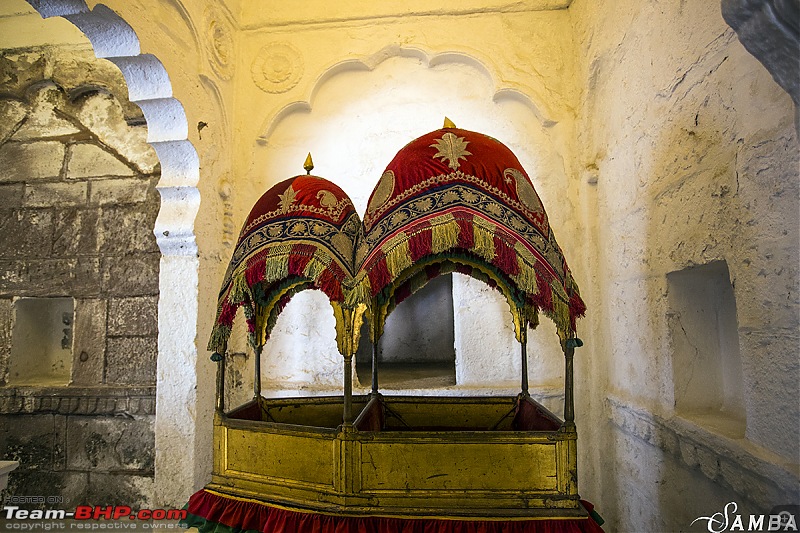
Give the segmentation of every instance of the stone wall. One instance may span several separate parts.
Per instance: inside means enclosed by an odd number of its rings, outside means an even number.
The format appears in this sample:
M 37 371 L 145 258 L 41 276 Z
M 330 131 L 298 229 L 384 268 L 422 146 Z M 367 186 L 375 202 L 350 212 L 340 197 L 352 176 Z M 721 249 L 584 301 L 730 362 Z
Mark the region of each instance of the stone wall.
M 584 207 L 586 253 L 594 278 L 584 286 L 590 313 L 578 370 L 590 395 L 592 410 L 577 426 L 582 429 L 582 492 L 592 496 L 614 531 L 703 531 L 705 522 L 688 527 L 695 518 L 721 512 L 728 501 L 736 502 L 742 515 L 767 513 L 775 506 L 796 503 L 800 497 L 798 476 L 800 405 L 798 265 L 798 147 L 791 99 L 747 51 L 723 20 L 718 2 L 639 2 L 624 0 L 603 3 L 575 0 L 570 8 L 580 46 L 582 91 L 576 140 L 581 150 L 575 193 Z M 733 298 L 709 297 L 715 284 L 724 285 Z M 706 365 L 709 352 L 716 350 L 720 364 Z M 703 291 L 691 289 L 701 277 L 709 276 Z M 705 323 L 704 338 L 693 336 L 698 323 Z M 721 324 L 721 317 L 735 317 L 732 329 Z M 730 299 L 724 311 L 714 307 Z
M 150 500 L 153 476 L 159 252 L 152 232 L 160 203 L 155 188 L 160 172 L 156 155 L 146 142 L 146 128 L 140 109 L 127 102 L 127 90 L 120 72 L 109 62 L 97 59 L 88 47 L 50 47 L 4 51 L 0 57 L 0 346 L 0 456 L 22 463 L 10 478 L 9 492 L 19 495 L 62 495 L 70 504 L 142 504 Z M 11 345 L 21 340 L 13 335 L 16 302 L 21 298 L 71 298 L 73 306 L 65 347 L 71 350 L 71 368 L 64 383 L 54 384 L 45 379 L 19 381 L 13 357 L 41 358 L 34 350 Z

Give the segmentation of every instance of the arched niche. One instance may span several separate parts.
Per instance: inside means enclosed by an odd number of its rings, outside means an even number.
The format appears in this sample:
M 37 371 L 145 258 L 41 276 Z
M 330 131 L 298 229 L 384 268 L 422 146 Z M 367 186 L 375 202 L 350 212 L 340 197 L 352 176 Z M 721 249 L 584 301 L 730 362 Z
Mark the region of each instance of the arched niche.
M 307 152 L 313 152 L 315 171 L 346 190 L 360 213 L 365 212 L 367 200 L 384 168 L 401 146 L 423 133 L 441 127 L 445 114 L 458 125 L 496 137 L 514 151 L 530 174 L 545 206 L 553 205 L 551 218 L 559 228 L 574 218 L 572 205 L 562 200 L 569 183 L 565 161 L 569 150 L 556 127 L 525 94 L 510 88 L 499 89 L 488 70 L 471 57 L 454 54 L 437 55 L 432 61 L 424 52 L 395 49 L 369 64 L 355 61 L 345 63 L 319 77 L 309 102 L 288 107 L 267 127 L 268 133 L 257 144 L 252 174 L 236 183 L 235 219 L 242 220 L 253 199 L 273 184 L 270 180 L 298 173 Z M 466 276 L 453 274 L 452 293 L 438 296 L 452 299 L 456 362 L 456 385 L 446 390 L 491 386 L 516 390 L 520 367 L 509 309 L 501 294 Z M 547 391 L 560 389 L 561 371 L 560 358 L 548 356 L 561 353 L 556 335 L 530 335 L 531 383 Z M 286 331 L 274 335 L 271 342 L 300 348 L 307 339 L 298 331 Z M 316 317 L 329 312 L 324 298 L 309 298 L 302 311 Z M 328 339 L 319 341 L 319 350 L 334 345 L 332 329 L 327 331 Z

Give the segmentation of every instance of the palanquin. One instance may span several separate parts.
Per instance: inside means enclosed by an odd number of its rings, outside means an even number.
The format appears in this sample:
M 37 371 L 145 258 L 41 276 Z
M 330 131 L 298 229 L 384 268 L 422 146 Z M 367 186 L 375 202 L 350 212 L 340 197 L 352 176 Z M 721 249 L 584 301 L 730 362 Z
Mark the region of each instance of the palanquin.
M 218 311 L 209 347 L 218 364 L 212 483 L 193 497 L 189 510 L 209 520 L 235 522 L 233 506 L 264 503 L 266 509 L 334 516 L 497 521 L 572 520 L 591 531 L 586 508 L 579 502 L 573 392 L 573 353 L 582 343 L 575 335 L 575 320 L 586 310 L 532 182 L 512 152 L 495 138 L 457 128 L 446 121 L 445 127 L 416 139 L 399 151 L 375 186 L 362 222 L 346 194 L 335 184 L 307 173 L 276 184 L 257 201 L 244 224 L 220 293 Z M 435 277 L 453 272 L 469 275 L 499 290 L 509 304 L 521 353 L 522 373 L 519 395 L 506 397 L 468 397 L 386 396 L 379 391 L 378 359 L 385 320 L 395 307 Z M 305 289 L 320 289 L 329 298 L 336 320 L 336 338 L 345 371 L 342 396 L 266 399 L 261 393 L 261 354 L 279 314 L 293 295 Z M 554 320 L 565 358 L 564 419 L 560 419 L 533 399 L 528 391 L 527 336 L 542 314 Z M 237 309 L 243 308 L 256 363 L 253 400 L 229 411 L 225 403 L 226 350 Z M 372 385 L 370 394 L 353 396 L 353 357 L 366 319 L 372 346 Z M 265 526 L 263 516 L 257 526 L 264 531 L 277 526 Z

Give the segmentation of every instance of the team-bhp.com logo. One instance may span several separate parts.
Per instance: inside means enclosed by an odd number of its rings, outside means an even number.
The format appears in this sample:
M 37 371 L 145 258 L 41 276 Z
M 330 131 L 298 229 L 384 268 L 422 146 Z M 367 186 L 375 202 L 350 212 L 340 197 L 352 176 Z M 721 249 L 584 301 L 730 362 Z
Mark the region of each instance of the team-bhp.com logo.
M 707 525 L 707 530 L 712 533 L 720 533 L 730 531 L 746 531 L 750 532 L 773 531 L 798 531 L 797 524 L 797 506 L 781 506 L 774 508 L 768 515 L 743 515 L 737 513 L 738 507 L 737 502 L 729 502 L 722 512 L 718 512 L 709 516 L 702 516 L 695 519 L 690 525 L 704 521 Z
M 86 520 L 120 520 L 126 518 L 130 520 L 181 520 L 186 518 L 187 510 L 173 509 L 168 510 L 162 509 L 145 509 L 134 511 L 130 506 L 78 506 L 73 513 L 60 509 L 41 510 L 37 509 L 31 510 L 22 509 L 17 506 L 5 506 L 3 510 L 4 518 L 8 520 L 56 520 L 63 519 Z

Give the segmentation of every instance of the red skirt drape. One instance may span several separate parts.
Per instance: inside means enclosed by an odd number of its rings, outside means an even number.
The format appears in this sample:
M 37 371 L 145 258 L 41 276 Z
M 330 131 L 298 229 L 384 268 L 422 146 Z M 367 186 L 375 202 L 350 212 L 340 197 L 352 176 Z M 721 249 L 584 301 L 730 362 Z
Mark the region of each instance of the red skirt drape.
M 272 506 L 256 501 L 228 497 L 202 489 L 191 497 L 187 509 L 190 514 L 212 523 L 224 525 L 234 530 L 245 530 L 266 533 L 603 533 L 602 528 L 592 519 L 486 520 L 412 519 L 369 516 L 340 516 L 290 510 Z M 587 502 L 582 502 L 589 511 L 593 506 Z

